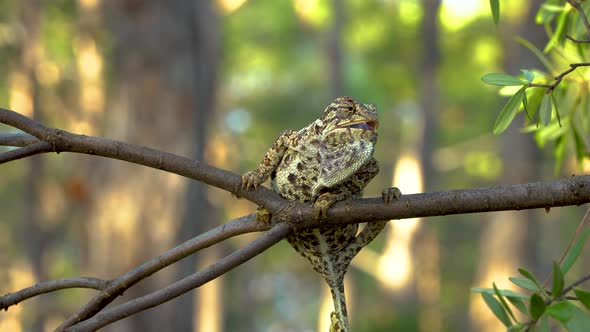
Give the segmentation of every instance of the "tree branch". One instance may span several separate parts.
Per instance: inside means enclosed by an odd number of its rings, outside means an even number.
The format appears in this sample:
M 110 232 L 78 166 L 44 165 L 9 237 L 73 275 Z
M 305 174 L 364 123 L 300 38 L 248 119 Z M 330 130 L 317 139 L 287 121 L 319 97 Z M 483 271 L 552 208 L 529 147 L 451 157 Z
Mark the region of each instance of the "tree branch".
M 87 288 L 94 288 L 101 291 L 98 295 L 64 322 L 61 326 L 70 326 L 77 322 L 93 316 L 135 284 L 162 269 L 200 250 L 237 235 L 258 231 L 260 228 L 253 215 L 248 215 L 233 220 L 197 236 L 154 258 L 115 279 L 107 281 L 93 278 L 84 278 L 66 279 L 46 282 L 0 297 L 0 309 L 5 309 L 33 296 L 61 289 L 74 287 Z M 94 280 L 97 284 L 100 280 L 99 287 L 89 287 L 83 284 L 84 279 L 88 283 Z
M 59 290 L 73 288 L 87 288 L 99 290 L 103 290 L 107 285 L 107 281 L 101 279 L 89 277 L 78 277 L 76 278 L 72 278 L 60 279 L 52 281 L 38 283 L 30 287 L 26 288 L 14 293 L 9 293 L 0 297 L 0 309 L 8 310 L 10 306 L 15 305 L 25 300 L 35 296 Z
M 16 112 L 0 108 L 0 122 L 24 131 L 51 145 L 51 149 L 47 151 L 35 151 L 36 153 L 51 152 L 70 152 L 101 156 L 130 162 L 158 169 L 190 178 L 227 191 L 235 195 L 248 199 L 256 204 L 261 205 L 273 213 L 288 202 L 269 189 L 263 187 L 253 190 L 247 191 L 240 188 L 241 177 L 237 174 L 208 165 L 199 161 L 195 161 L 188 158 L 142 146 L 114 140 L 75 134 L 58 129 L 46 127 L 40 123 Z
M 51 145 L 46 142 L 40 141 L 31 144 L 20 148 L 8 151 L 0 154 L 0 164 L 31 156 L 34 155 L 49 152 L 51 151 Z
M 268 189 L 260 186 L 256 190 L 246 191 L 241 189 L 239 175 L 173 154 L 145 147 L 108 139 L 79 135 L 48 127 L 12 111 L 0 109 L 0 121 L 22 130 L 36 137 L 38 141 L 22 135 L 18 137 L 7 135 L 0 139 L 23 147 L 8 152 L 19 151 L 16 156 L 24 157 L 23 148 L 36 153 L 51 152 L 71 152 L 95 155 L 131 162 L 185 176 L 225 190 L 263 206 L 272 213 L 272 225 L 257 225 L 252 215 L 246 216 L 227 223 L 182 244 L 108 283 L 101 293 L 62 324 L 59 329 L 70 328 L 83 330 L 97 328 L 172 299 L 213 279 L 262 252 L 286 236 L 289 231 L 321 226 L 384 220 L 496 211 L 529 209 L 584 204 L 590 202 L 590 175 L 575 176 L 550 182 L 542 182 L 474 189 L 451 190 L 433 193 L 406 195 L 389 204 L 384 204 L 380 198 L 373 198 L 338 202 L 329 210 L 330 220 L 314 220 L 311 204 L 287 201 Z M 227 256 L 218 262 L 161 290 L 113 308 L 94 316 L 115 298 L 140 280 L 173 263 L 201 249 L 238 234 L 265 230 L 269 231 L 245 247 Z
M 39 141 L 37 138 L 29 134 L 24 133 L 2 134 L 0 132 L 0 146 L 6 146 L 21 147 L 26 146 Z
M 238 250 L 215 263 L 204 270 L 187 277 L 171 285 L 157 291 L 109 309 L 88 320 L 79 323 L 69 328 L 64 331 L 94 331 L 109 324 L 139 312 L 156 306 L 179 296 L 216 278 L 235 267 L 251 259 L 280 241 L 289 233 L 290 229 L 287 224 L 279 224 L 243 248 Z M 59 327 L 56 331 L 62 331 Z

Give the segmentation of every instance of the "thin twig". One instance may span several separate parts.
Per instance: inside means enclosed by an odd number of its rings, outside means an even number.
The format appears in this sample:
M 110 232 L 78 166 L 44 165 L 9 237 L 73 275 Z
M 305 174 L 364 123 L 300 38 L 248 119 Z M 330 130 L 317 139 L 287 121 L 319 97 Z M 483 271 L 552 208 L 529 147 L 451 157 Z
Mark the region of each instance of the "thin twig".
M 109 324 L 132 315 L 139 312 L 171 300 L 189 291 L 198 287 L 256 256 L 280 241 L 289 233 L 290 229 L 289 225 L 285 224 L 279 224 L 243 248 L 225 257 L 204 270 L 187 277 L 169 286 L 149 294 L 109 309 L 88 320 L 79 323 L 65 330 L 66 331 L 94 331 Z
M 571 41 L 575 43 L 590 43 L 590 40 L 587 40 L 577 39 L 569 35 L 564 36 Z
M 38 283 L 14 293 L 9 293 L 0 297 L 0 309 L 8 310 L 10 306 L 15 305 L 27 299 L 43 294 L 59 290 L 74 288 L 87 288 L 91 289 L 102 290 L 106 287 L 108 282 L 105 280 L 89 277 L 78 277 L 76 278 L 68 278 Z
M 547 88 L 547 92 L 546 93 L 548 94 L 556 88 L 561 82 L 565 76 L 566 76 L 575 70 L 579 67 L 581 67 L 590 66 L 590 62 L 583 62 L 581 63 L 575 63 L 569 64 L 570 68 L 559 74 L 558 76 L 554 77 L 555 81 L 551 84 L 544 84 L 530 83 L 529 82 L 528 87 L 540 87 Z
M 590 36 L 590 23 L 579 1 L 569 0 L 567 0 L 568 3 L 577 10 L 579 14 L 582 19 L 587 32 Z
M 0 153 L 0 164 L 1 164 L 16 160 L 34 155 L 48 152 L 52 151 L 52 147 L 49 143 L 42 141 L 37 142 L 30 145 L 12 150 L 6 152 Z
M 586 226 L 588 222 L 590 215 L 590 207 L 586 212 L 584 216 L 578 225 L 574 233 L 562 255 L 559 260 L 559 265 L 562 265 L 561 264 L 568 253 L 570 251 L 571 247 L 575 241 L 579 236 L 584 226 Z M 543 288 L 547 287 L 548 283 L 550 280 L 552 276 L 552 271 L 551 271 L 548 276 L 543 285 Z

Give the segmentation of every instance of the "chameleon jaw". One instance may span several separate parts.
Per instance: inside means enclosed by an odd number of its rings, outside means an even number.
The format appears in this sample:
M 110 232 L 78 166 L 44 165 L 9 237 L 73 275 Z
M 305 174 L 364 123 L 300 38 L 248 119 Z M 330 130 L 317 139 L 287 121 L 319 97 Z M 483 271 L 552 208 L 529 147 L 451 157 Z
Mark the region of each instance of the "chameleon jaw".
M 372 131 L 376 131 L 378 127 L 379 122 L 375 120 L 360 120 L 358 121 L 352 121 L 338 126 L 337 128 L 345 128 L 360 129 Z

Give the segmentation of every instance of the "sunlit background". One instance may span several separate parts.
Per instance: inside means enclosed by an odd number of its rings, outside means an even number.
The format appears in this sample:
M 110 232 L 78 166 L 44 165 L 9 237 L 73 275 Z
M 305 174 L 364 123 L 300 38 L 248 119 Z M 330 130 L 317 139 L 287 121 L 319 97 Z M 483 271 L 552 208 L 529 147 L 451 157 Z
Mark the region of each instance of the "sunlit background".
M 541 1 L 502 1 L 501 26 L 493 25 L 487 0 L 258 0 L 148 1 L 52 0 L 1 0 L 0 9 L 0 105 L 68 131 L 117 139 L 182 154 L 240 174 L 255 167 L 281 130 L 301 128 L 318 117 L 337 94 L 377 104 L 381 121 L 376 155 L 382 170 L 366 189 L 365 196 L 379 196 L 382 188 L 397 185 L 404 194 L 554 179 L 552 153 L 538 149 L 531 138 L 514 128 L 500 136 L 492 136 L 492 127 L 503 99 L 479 78 L 488 72 L 511 72 L 540 66 L 531 54 L 513 40 L 517 35 L 541 46 L 546 40 L 545 32 L 532 19 Z M 30 158 L 0 165 L 0 294 L 5 294 L 41 281 L 75 276 L 116 277 L 177 244 L 219 224 L 254 211 L 255 206 L 228 193 L 145 167 L 83 155 L 63 154 Z M 546 276 L 553 260 L 559 257 L 585 208 L 571 207 L 545 211 L 492 213 L 395 221 L 353 261 L 345 283 L 353 331 L 504 331 L 478 295 L 470 294 L 470 287 L 511 287 L 507 280 L 521 266 Z M 104 331 L 327 331 L 332 303 L 322 279 L 284 242 L 210 283 L 171 302 L 110 325 Z M 51 331 L 96 293 L 88 290 L 69 290 L 43 295 L 0 313 L 0 331 Z M 257 237 L 258 233 L 228 240 L 159 273 L 129 290 L 116 304 L 154 291 L 205 267 Z M 576 173 L 574 160 L 564 166 L 561 176 Z M 587 257 L 573 269 L 588 267 Z M 2 133 L 14 130 L 0 124 Z

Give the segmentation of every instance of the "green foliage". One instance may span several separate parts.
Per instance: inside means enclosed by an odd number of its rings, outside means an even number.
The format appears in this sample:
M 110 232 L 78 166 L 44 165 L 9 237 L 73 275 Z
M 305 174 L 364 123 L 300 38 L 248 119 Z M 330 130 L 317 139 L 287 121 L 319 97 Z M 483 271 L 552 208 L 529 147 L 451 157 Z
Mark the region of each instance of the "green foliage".
M 590 234 L 590 229 L 586 229 L 578 238 L 564 257 L 562 263 L 553 262 L 551 292 L 547 290 L 530 271 L 524 268 L 517 269 L 523 277 L 510 277 L 510 281 L 528 291 L 533 291 L 528 295 L 506 290 L 499 290 L 493 282 L 493 289 L 475 288 L 471 291 L 481 293 L 487 305 L 497 318 L 510 330 L 519 331 L 523 330 L 532 331 L 549 331 L 549 318 L 562 326 L 568 331 L 590 331 L 590 292 L 576 286 L 590 280 L 590 275 L 585 276 L 565 287 L 565 277 L 579 256 Z M 526 316 L 526 323 L 519 322 L 513 313 L 511 306 L 515 307 Z M 585 308 L 585 311 L 573 303 L 578 302 Z M 527 310 L 523 300 L 528 300 L 528 312 Z M 576 296 L 570 296 L 571 291 Z
M 590 1 L 568 3 L 560 0 L 547 0 L 539 9 L 535 19 L 536 23 L 544 26 L 549 39 L 542 51 L 526 40 L 517 37 L 518 42 L 530 50 L 541 62 L 545 68 L 541 69 L 521 69 L 521 76 L 514 76 L 509 74 L 497 73 L 483 75 L 481 80 L 488 84 L 500 86 L 522 86 L 508 101 L 498 116 L 493 130 L 493 134 L 500 134 L 512 123 L 521 108 L 525 110 L 527 117 L 523 131 L 534 133 L 538 146 L 543 147 L 549 140 L 553 145 L 557 173 L 568 154 L 574 153 L 579 167 L 588 155 L 584 138 L 590 129 L 588 125 L 589 99 L 586 79 L 589 65 L 587 51 L 590 44 L 590 28 L 585 24 L 590 8 Z M 492 16 L 496 22 L 499 4 L 490 0 Z M 571 139 L 568 139 L 568 132 L 572 133 Z
M 565 278 L 567 273 L 571 268 L 582 250 L 590 233 L 588 228 L 578 239 L 567 254 L 561 264 L 554 262 L 553 266 L 551 291 L 547 290 L 530 271 L 520 267 L 518 271 L 524 277 L 512 277 L 508 280 L 532 293 L 529 295 L 508 290 L 499 290 L 493 282 L 493 288 L 472 288 L 473 292 L 481 293 L 484 300 L 488 307 L 498 319 L 511 331 L 549 331 L 549 319 L 561 325 L 568 331 L 590 331 L 590 292 L 576 286 L 590 280 L 590 275 L 585 276 L 565 287 Z M 519 322 L 511 307 L 515 308 L 526 317 L 525 322 Z M 577 306 L 574 302 L 578 302 L 583 306 L 584 310 Z M 528 302 L 528 311 L 524 302 Z M 572 291 L 575 296 L 570 296 Z
M 493 20 L 496 25 L 499 23 L 500 11 L 500 5 L 499 0 L 490 0 L 491 13 L 492 13 Z

